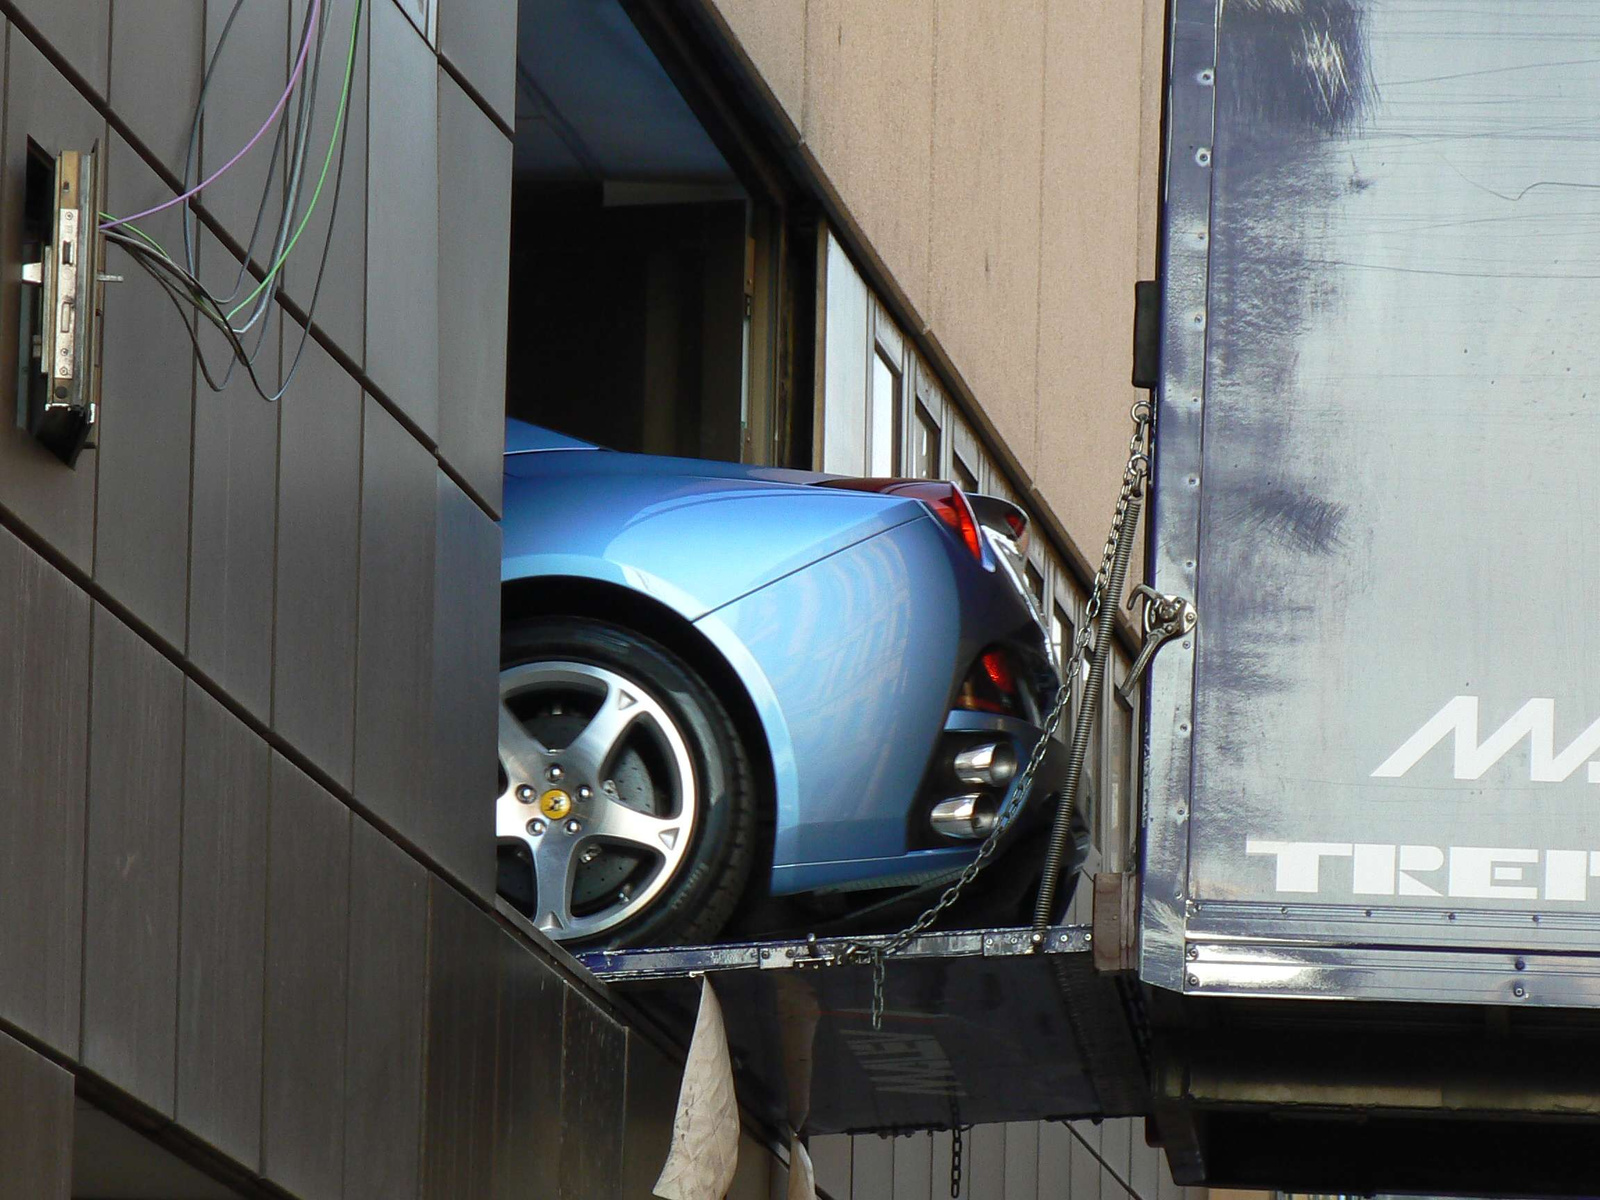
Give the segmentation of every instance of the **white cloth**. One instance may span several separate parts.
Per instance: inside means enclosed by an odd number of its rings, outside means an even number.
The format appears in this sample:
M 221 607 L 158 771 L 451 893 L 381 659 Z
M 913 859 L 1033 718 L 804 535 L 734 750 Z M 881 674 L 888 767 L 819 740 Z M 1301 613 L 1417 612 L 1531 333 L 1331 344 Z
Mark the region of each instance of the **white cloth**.
M 653 1190 L 663 1200 L 723 1200 L 735 1177 L 740 1137 L 739 1114 L 730 1057 L 720 1005 L 708 979 L 704 978 L 698 1015 L 684 1071 L 668 1157 Z
M 796 1136 L 791 1138 L 789 1172 L 786 1200 L 817 1200 L 813 1168 L 807 1149 Z

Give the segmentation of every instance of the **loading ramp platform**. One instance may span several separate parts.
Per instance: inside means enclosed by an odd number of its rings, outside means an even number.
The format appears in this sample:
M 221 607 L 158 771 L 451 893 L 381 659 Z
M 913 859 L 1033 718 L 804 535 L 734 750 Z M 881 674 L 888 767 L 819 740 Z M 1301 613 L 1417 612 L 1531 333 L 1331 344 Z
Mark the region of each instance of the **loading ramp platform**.
M 1149 1111 L 1145 1055 L 1128 1008 L 1138 993 L 1093 967 L 1089 926 L 1051 928 L 1037 953 L 1025 928 L 926 933 L 886 960 L 881 1028 L 871 1025 L 873 967 L 847 958 L 846 947 L 882 943 L 888 938 L 844 937 L 587 953 L 578 959 L 594 976 L 687 1042 L 696 1017 L 701 976 L 709 977 L 720 1001 L 743 1101 L 774 1128 L 792 1127 L 808 1133 L 895 1133 L 1010 1121 L 1131 1116 Z

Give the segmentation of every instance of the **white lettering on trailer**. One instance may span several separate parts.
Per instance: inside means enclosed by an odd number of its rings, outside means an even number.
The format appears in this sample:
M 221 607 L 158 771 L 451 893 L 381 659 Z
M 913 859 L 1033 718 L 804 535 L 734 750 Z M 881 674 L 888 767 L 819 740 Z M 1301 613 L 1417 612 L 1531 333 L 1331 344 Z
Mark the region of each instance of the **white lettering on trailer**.
M 1475 781 L 1526 737 L 1529 743 L 1529 780 L 1536 782 L 1562 782 L 1600 750 L 1600 718 L 1591 724 L 1558 755 L 1554 749 L 1555 701 L 1549 698 L 1531 698 L 1481 744 L 1478 739 L 1480 702 L 1477 696 L 1455 696 L 1374 771 L 1372 777 L 1391 778 L 1404 776 L 1441 742 L 1454 734 L 1454 779 Z M 1600 783 L 1600 762 L 1588 762 L 1588 781 Z
M 1274 890 L 1281 894 L 1317 895 L 1328 899 L 1343 896 L 1421 896 L 1471 899 L 1588 902 L 1590 878 L 1600 878 L 1600 851 L 1561 849 L 1450 847 L 1414 844 L 1299 842 L 1246 838 L 1246 855 L 1274 858 Z M 1325 860 L 1351 860 L 1348 872 L 1325 869 Z

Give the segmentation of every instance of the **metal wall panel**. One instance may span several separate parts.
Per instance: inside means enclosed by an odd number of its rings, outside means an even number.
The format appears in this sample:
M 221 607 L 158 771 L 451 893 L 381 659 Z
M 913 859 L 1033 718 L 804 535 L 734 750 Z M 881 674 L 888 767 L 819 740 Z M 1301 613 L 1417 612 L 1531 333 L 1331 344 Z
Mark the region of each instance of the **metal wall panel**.
M 290 71 L 290 40 L 298 47 L 300 28 L 289 29 L 288 0 L 255 0 L 240 6 L 227 32 L 227 41 L 213 68 L 217 83 L 208 93 L 200 162 L 190 183 L 198 183 L 228 162 L 255 133 L 283 93 Z M 241 245 L 254 247 L 251 256 L 264 263 L 270 258 L 272 232 L 280 216 L 283 198 L 281 187 L 274 186 L 263 209 L 261 202 L 276 139 L 281 136 L 284 151 L 291 150 L 292 123 L 281 117 L 260 143 L 203 193 L 198 202 Z M 211 63 L 235 0 L 205 0 L 205 58 Z M 233 293 L 236 265 L 207 267 L 202 279 L 223 299 Z M 238 295 L 239 300 L 255 286 L 247 281 Z
M 205 5 L 197 3 L 174 4 L 146 2 L 113 6 L 111 35 L 116 51 L 110 63 L 110 102 L 115 112 L 147 150 L 172 172 L 181 176 L 190 141 L 194 106 L 199 96 L 205 57 Z M 138 211 L 157 202 L 152 200 L 137 206 L 111 209 L 117 215 Z M 48 4 L 65 9 L 59 0 L 43 0 Z M 110 182 L 115 189 L 118 181 L 114 171 Z M 175 245 L 157 235 L 164 246 Z
M 0 529 L 0 609 L 7 626 L 0 642 L 0 780 L 4 780 L 4 802 L 0 804 L 0 876 L 11 899 L 0 927 L 0 1016 L 70 1055 L 78 1051 L 80 1022 L 82 901 L 91 616 L 89 598 L 6 530 Z
M 929 1135 L 931 1163 L 932 1189 L 931 1196 L 941 1199 L 948 1194 L 948 1184 L 942 1185 L 937 1181 L 947 1179 L 951 1164 L 952 1146 L 952 1135 L 947 1131 L 938 1131 Z M 963 1171 L 963 1183 L 960 1195 L 965 1195 L 965 1175 Z
M 57 0 L 14 0 L 13 6 L 20 20 L 32 26 L 37 36 L 67 62 L 70 68 L 79 75 L 92 91 L 101 96 L 106 95 L 111 27 L 110 0 L 80 0 L 70 5 Z
M 1075 1140 L 1066 1124 L 1058 1122 L 1047 1122 L 1040 1125 L 1039 1138 L 1039 1175 L 1041 1200 L 1066 1200 L 1070 1194 L 1072 1162 L 1072 1150 Z M 1113 1200 L 1122 1200 L 1119 1195 Z
M 808 1151 L 812 1160 L 814 1178 L 818 1188 L 826 1191 L 836 1200 L 845 1200 L 852 1196 L 851 1178 L 852 1138 L 848 1135 L 826 1135 L 809 1138 Z
M 0 260 L 9 266 L 21 261 L 22 213 L 28 138 L 36 140 L 48 153 L 105 141 L 105 125 L 81 95 L 50 65 L 17 26 L 11 26 L 8 37 L 9 58 L 5 92 L 3 169 L 0 173 Z M 5 418 L 0 420 L 0 508 L 5 508 L 74 565 L 86 571 L 92 568 L 96 451 L 85 450 L 73 471 L 16 427 L 7 404 Z M 0 345 L 0 380 L 16 380 L 19 286 L 0 287 Z M 43 12 L 55 1 L 44 0 L 36 6 Z
M 492 511 L 500 511 L 506 380 L 506 339 L 496 334 L 507 325 L 512 144 L 444 70 L 438 73 L 440 133 L 438 187 L 440 288 L 439 311 L 440 452 Z M 496 3 L 487 8 L 511 15 L 513 27 L 507 38 L 514 41 L 515 7 Z M 514 60 L 501 46 L 500 54 L 509 70 Z M 445 6 L 445 15 L 457 10 L 459 1 Z
M 440 0 L 438 20 L 438 42 L 441 56 L 464 77 L 507 127 L 514 123 L 516 74 L 517 6 L 493 0 Z
M 84 910 L 83 1063 L 169 1116 L 173 1112 L 178 960 L 180 828 L 184 723 L 183 677 L 180 671 L 110 612 L 96 605 L 93 621 L 93 667 Z
M 502 964 L 496 1096 L 493 1197 L 497 1200 L 518 1200 L 526 1196 L 554 1196 L 558 1189 L 559 1148 L 560 1108 L 561 1019 L 566 986 L 549 966 L 520 941 L 507 935 L 501 939 Z
M 1005 1125 L 1005 1159 L 1004 1200 L 1035 1200 L 1040 1184 L 1038 1167 L 1039 1147 L 1039 1124 L 1035 1122 L 1012 1122 Z
M 936 1177 L 932 1137 L 925 1135 L 915 1135 L 905 1138 L 897 1138 L 894 1143 L 894 1177 L 892 1200 L 929 1200 L 938 1194 L 934 1189 L 933 1181 Z
M 1079 1134 L 1071 1144 L 1070 1194 L 1073 1200 L 1100 1200 L 1102 1193 L 1102 1171 L 1100 1162 L 1093 1152 L 1091 1147 L 1081 1140 L 1081 1123 L 1073 1123 L 1073 1127 Z M 1107 1196 L 1107 1200 L 1122 1200 L 1115 1193 L 1120 1190 L 1113 1186 Z M 1154 1192 L 1144 1200 L 1155 1200 Z
M 499 590 L 500 530 L 443 472 L 436 472 L 437 502 L 432 642 L 433 661 L 431 730 L 435 748 L 432 781 L 425 798 L 426 847 L 439 864 L 487 899 L 494 895 L 496 859 L 489 823 L 471 819 L 471 814 L 488 811 L 489 799 L 496 793 L 499 636 Z
M 1004 1197 L 1005 1142 L 1003 1125 L 979 1125 L 968 1131 L 965 1138 L 963 1192 L 974 1200 Z
M 176 1120 L 239 1162 L 254 1167 L 260 1160 L 262 1058 L 270 760 L 267 744 L 192 681 L 186 697 L 177 1050 Z
M 852 1196 L 857 1200 L 881 1200 L 893 1192 L 894 1166 L 894 1149 L 892 1141 L 884 1137 L 869 1135 L 857 1137 L 854 1142 L 852 1160 Z
M 1133 1145 L 1128 1182 L 1132 1190 L 1144 1200 L 1152 1200 L 1157 1196 L 1160 1176 L 1166 1169 L 1160 1150 L 1145 1144 L 1142 1138 Z
M 637 1033 L 630 1030 L 628 1035 L 625 1120 L 621 1195 L 627 1200 L 643 1200 L 651 1196 L 669 1150 L 682 1076 L 682 1067 Z
M 260 719 L 267 719 L 270 705 L 276 488 L 279 406 L 262 400 L 241 377 L 222 393 L 213 393 L 202 380 L 196 383 L 194 434 L 188 653 L 194 664 Z M 201 261 L 208 264 L 228 258 L 207 234 L 200 241 Z M 226 362 L 219 335 L 203 343 L 214 372 Z M 277 378 L 275 345 L 269 333 L 269 349 L 262 358 L 274 364 L 261 372 L 266 385 Z
M 303 1200 L 339 1197 L 344 1166 L 344 1139 L 351 819 L 347 808 L 279 754 L 273 754 L 268 858 L 268 938 L 263 1081 L 263 1174 Z
M 365 317 L 368 84 L 371 10 L 376 0 L 364 0 L 349 99 L 339 148 L 335 148 L 322 196 L 306 223 L 297 249 L 284 268 L 284 292 L 305 311 L 316 292 L 313 323 L 358 365 L 364 362 Z M 323 48 L 323 74 L 315 102 L 308 175 L 313 182 L 327 154 L 336 119 L 356 0 L 323 0 L 322 9 L 328 36 Z M 298 30 L 309 0 L 292 0 L 291 26 Z M 300 333 L 287 325 L 286 356 L 292 357 Z M 327 256 L 319 290 L 317 278 L 325 247 Z M 330 219 L 333 223 L 332 242 L 328 241 Z
M 424 1093 L 423 1197 L 427 1200 L 453 1200 L 457 1197 L 490 1195 L 493 1184 L 493 1154 L 496 1121 L 495 1086 L 498 1054 L 498 1017 L 501 963 L 500 934 L 493 921 L 438 877 L 430 879 L 427 1068 Z
M 0 1089 L 0 1200 L 66 1200 L 71 1195 L 73 1154 L 74 1084 L 72 1075 L 9 1036 L 0 1033 L 0 1078 L 6 1082 Z
M 432 610 L 434 591 L 435 516 L 437 501 L 434 460 L 375 399 L 365 399 L 363 447 L 355 777 L 355 793 L 367 806 L 410 838 L 423 843 L 432 774 Z
M 438 153 L 436 57 L 393 3 L 373 6 L 370 57 L 384 68 L 373 73 L 370 92 L 368 158 L 370 178 L 382 184 L 369 189 L 367 199 L 367 296 L 366 363 L 369 377 L 430 438 L 437 438 L 439 375 Z
M 274 728 L 338 783 L 348 788 L 353 778 L 357 596 L 360 529 L 362 393 L 358 384 L 313 340 L 292 386 L 280 403 L 280 466 L 278 483 L 272 716 Z M 299 337 L 299 326 L 287 325 L 291 344 Z
M 185 644 L 188 584 L 191 427 L 195 370 L 179 313 L 158 283 L 120 249 L 108 250 L 108 266 L 125 279 L 106 288 L 100 427 L 97 434 L 99 499 L 95 517 L 95 578 L 170 645 L 180 648 Z M 171 193 L 121 138 L 112 137 L 108 201 L 111 213 L 131 213 L 150 208 Z M 142 220 L 139 227 L 164 245 L 176 246 L 180 222 L 175 208 Z
M 625 1105 L 626 1031 L 579 990 L 567 988 L 562 1029 L 561 1128 L 565 1131 L 583 1131 L 582 1136 L 565 1136 L 562 1140 L 558 1196 L 563 1200 L 619 1200 L 621 1193 Z
M 427 1007 L 428 872 L 365 821 L 355 820 L 352 833 L 349 1007 L 345 1127 L 345 1200 L 412 1200 L 419 1192 L 424 1031 Z

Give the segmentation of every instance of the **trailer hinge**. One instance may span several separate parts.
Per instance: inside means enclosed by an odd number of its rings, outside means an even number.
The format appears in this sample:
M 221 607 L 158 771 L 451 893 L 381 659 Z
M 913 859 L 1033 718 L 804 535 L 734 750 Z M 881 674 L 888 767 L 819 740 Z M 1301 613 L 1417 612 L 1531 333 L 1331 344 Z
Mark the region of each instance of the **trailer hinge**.
M 1160 366 L 1161 290 L 1159 281 L 1138 281 L 1135 285 L 1135 305 L 1133 331 L 1132 386 L 1142 389 L 1154 389 L 1158 387 Z
M 1181 596 L 1161 594 L 1146 584 L 1140 584 L 1129 597 L 1127 605 L 1131 610 L 1142 596 L 1145 602 L 1141 623 L 1144 641 L 1141 649 L 1117 694 L 1125 703 L 1129 702 L 1143 674 L 1158 650 L 1174 637 L 1191 633 L 1197 622 L 1197 610 L 1191 601 Z
M 1130 873 L 1096 873 L 1093 878 L 1092 948 L 1094 965 L 1097 971 L 1106 972 L 1133 971 L 1137 965 L 1136 951 L 1138 928 L 1138 877 Z

